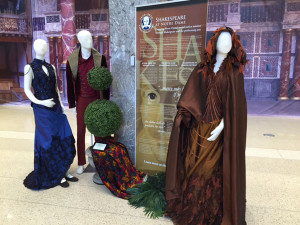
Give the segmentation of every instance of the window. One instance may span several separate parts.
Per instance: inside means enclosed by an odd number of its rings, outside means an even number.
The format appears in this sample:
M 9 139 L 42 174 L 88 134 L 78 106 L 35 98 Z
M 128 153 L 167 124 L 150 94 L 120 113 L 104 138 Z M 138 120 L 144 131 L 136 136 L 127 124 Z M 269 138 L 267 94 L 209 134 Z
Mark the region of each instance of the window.
M 267 43 L 268 47 L 273 47 L 273 43 L 274 43 L 273 39 L 268 39 Z
M 271 72 L 272 70 L 272 65 L 269 63 L 267 63 L 266 66 L 266 70 L 267 72 Z

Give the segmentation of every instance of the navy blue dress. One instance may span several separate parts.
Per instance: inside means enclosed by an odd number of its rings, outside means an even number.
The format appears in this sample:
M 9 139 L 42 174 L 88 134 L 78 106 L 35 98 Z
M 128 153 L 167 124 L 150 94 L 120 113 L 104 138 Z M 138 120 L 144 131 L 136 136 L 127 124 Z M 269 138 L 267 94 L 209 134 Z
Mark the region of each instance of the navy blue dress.
M 25 178 L 24 183 L 25 186 L 30 189 L 37 190 L 51 188 L 59 184 L 72 163 L 76 153 L 74 145 L 75 141 L 69 124 L 66 115 L 62 113 L 62 109 L 59 100 L 58 94 L 56 90 L 56 77 L 53 67 L 49 64 L 42 60 L 34 59 L 30 65 L 33 71 L 34 77 L 32 81 L 32 85 L 35 97 L 40 100 L 44 100 L 53 98 L 56 104 L 51 108 L 37 104 L 31 103 L 34 113 L 36 127 L 35 130 L 34 155 L 34 170 Z M 48 69 L 49 76 L 41 69 L 43 64 Z

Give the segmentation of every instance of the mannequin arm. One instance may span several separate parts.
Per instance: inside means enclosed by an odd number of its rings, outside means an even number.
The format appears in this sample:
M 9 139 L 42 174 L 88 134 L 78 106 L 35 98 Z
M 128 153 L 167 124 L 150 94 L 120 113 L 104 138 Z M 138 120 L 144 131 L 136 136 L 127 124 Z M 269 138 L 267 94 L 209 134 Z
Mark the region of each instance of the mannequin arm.
M 212 135 L 206 140 L 210 141 L 213 141 L 217 139 L 217 138 L 220 134 L 224 128 L 224 120 L 223 117 L 219 125 L 210 133 Z
M 55 101 L 54 103 L 53 98 L 52 99 L 42 100 L 38 100 L 33 94 L 31 90 L 32 86 L 33 74 L 33 72 L 29 64 L 24 67 L 24 91 L 26 95 L 33 103 L 42 105 L 50 108 L 54 106 L 55 105 Z
M 65 109 L 63 104 L 61 98 L 58 87 L 57 82 L 57 76 L 56 69 L 52 64 L 52 68 L 53 67 L 56 78 L 56 91 L 58 95 L 59 101 L 62 109 L 62 113 L 65 114 Z

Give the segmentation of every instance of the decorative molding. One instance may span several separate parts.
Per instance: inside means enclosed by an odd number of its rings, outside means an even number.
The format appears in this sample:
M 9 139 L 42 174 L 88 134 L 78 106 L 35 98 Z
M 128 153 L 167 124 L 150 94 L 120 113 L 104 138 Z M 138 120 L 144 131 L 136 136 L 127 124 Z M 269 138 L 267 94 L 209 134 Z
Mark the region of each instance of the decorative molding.
M 105 22 L 108 20 L 108 16 L 105 12 L 105 14 L 92 14 L 92 21 L 96 21 Z
M 282 22 L 283 19 L 284 9 L 280 4 L 269 5 L 265 6 L 264 5 L 260 6 L 253 5 L 249 6 L 242 6 L 241 9 L 241 22 L 248 23 L 270 22 Z
M 75 23 L 76 29 L 89 29 L 90 27 L 90 14 L 77 14 L 79 15 L 75 15 Z
M 208 8 L 208 15 L 207 22 L 211 23 L 220 22 L 225 22 L 227 21 L 228 11 L 228 4 L 222 4 L 220 5 L 209 5 Z
M 46 16 L 46 22 L 49 23 L 59 23 L 60 22 L 60 18 L 59 15 L 54 15 L 50 16 Z
M 300 11 L 300 2 L 295 2 L 293 3 L 287 3 L 287 11 Z
M 239 4 L 240 3 L 230 3 L 230 13 L 238 13 L 239 11 L 239 7 L 240 9 Z
M 18 20 L 19 19 L 14 18 L 10 18 L 0 17 L 0 31 L 17 32 L 19 31 Z
M 35 17 L 33 18 L 32 19 L 32 23 L 33 31 L 41 31 L 45 30 L 45 17 Z

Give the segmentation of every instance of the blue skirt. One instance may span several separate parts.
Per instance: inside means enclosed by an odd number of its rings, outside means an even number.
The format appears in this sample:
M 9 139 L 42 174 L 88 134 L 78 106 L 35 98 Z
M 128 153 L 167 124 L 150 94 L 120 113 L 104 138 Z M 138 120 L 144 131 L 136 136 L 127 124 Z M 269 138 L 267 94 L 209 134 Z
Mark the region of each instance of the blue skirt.
M 50 108 L 32 103 L 35 119 L 36 128 L 35 131 L 34 156 L 34 170 L 24 179 L 24 184 L 27 188 L 35 190 L 46 189 L 51 188 L 58 185 L 64 177 L 71 165 L 75 156 L 76 152 L 74 143 L 75 141 L 69 124 L 66 115 L 62 113 L 62 110 L 58 102 L 53 108 Z

